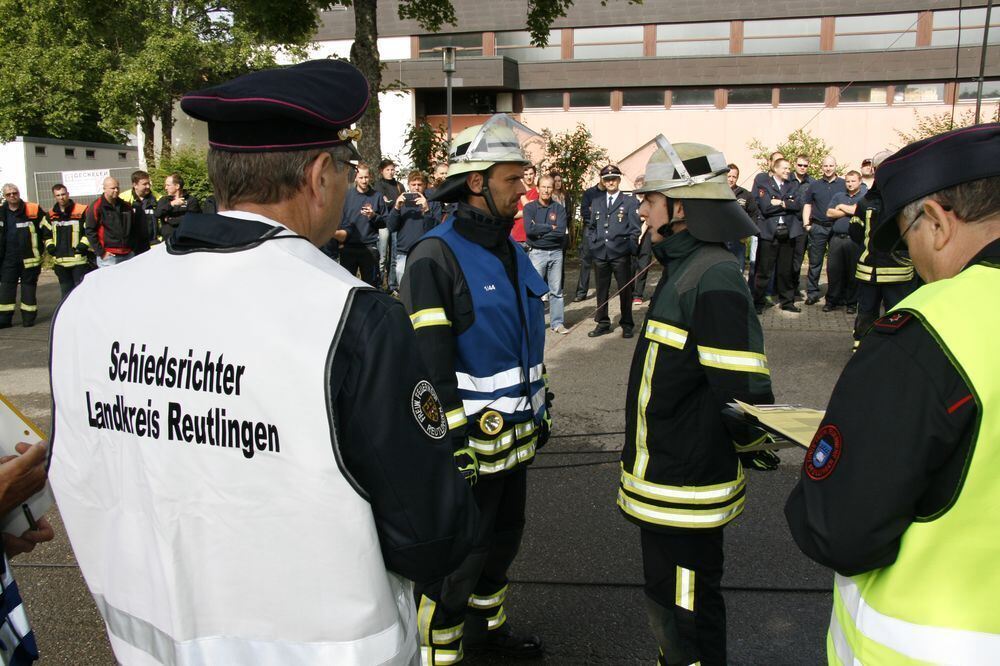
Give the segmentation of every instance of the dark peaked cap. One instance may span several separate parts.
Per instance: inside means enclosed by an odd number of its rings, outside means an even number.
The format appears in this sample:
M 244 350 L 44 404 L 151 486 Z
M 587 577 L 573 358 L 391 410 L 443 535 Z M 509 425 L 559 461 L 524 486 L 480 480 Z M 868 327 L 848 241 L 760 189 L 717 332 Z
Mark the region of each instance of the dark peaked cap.
M 1000 122 L 962 128 L 928 138 L 908 145 L 883 161 L 876 171 L 875 187 L 882 197 L 883 208 L 872 236 L 874 247 L 887 251 L 900 236 L 895 218 L 907 204 L 947 188 L 963 183 L 1000 175 Z
M 212 148 L 235 152 L 267 152 L 305 150 L 344 145 L 354 149 L 350 127 L 364 112 L 369 104 L 370 92 L 368 82 L 358 69 L 346 62 L 335 60 L 314 60 L 291 66 L 254 72 L 215 86 L 186 94 L 181 101 L 181 107 L 190 117 L 207 122 L 209 143 Z

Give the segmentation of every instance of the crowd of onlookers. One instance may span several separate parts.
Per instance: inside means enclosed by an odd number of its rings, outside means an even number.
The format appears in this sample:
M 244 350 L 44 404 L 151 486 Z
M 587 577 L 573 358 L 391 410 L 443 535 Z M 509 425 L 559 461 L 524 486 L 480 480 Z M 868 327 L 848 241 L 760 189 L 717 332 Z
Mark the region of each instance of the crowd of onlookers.
M 871 159 L 840 178 L 834 157 L 823 157 L 820 179 L 809 176 L 809 156 L 799 155 L 792 161 L 774 152 L 768 171 L 755 175 L 751 189 L 740 187 L 740 169 L 731 163 L 728 180 L 738 202 L 761 229 L 760 235 L 729 246 L 746 272 L 758 313 L 775 304 L 792 313 L 802 311 L 797 302 L 819 303 L 822 265 L 827 260 L 828 281 L 824 311 L 845 307 L 850 314 L 858 307 L 853 278 L 859 250 L 844 228 L 874 177 Z M 16 185 L 4 184 L 0 234 L 0 327 L 9 326 L 14 309 L 16 286 L 21 283 L 22 323 L 32 326 L 37 310 L 35 287 L 44 255 L 50 255 L 64 296 L 92 269 L 127 260 L 169 237 L 185 213 L 216 212 L 213 196 L 202 202 L 185 190 L 183 175 L 175 173 L 164 178 L 164 195 L 154 193 L 149 173 L 139 169 L 131 175 L 131 187 L 123 193 L 116 178 L 105 178 L 102 195 L 86 206 L 75 203 L 64 184 L 52 187 L 55 204 L 47 211 L 21 199 Z M 577 245 L 581 266 L 571 302 L 591 298 L 590 275 L 595 274 L 598 300 L 597 327 L 591 335 L 601 335 L 611 330 L 607 309 L 612 275 L 618 284 L 623 336 L 632 337 L 632 306 L 643 303 L 652 254 L 649 234 L 638 214 L 639 196 L 620 191 L 622 173 L 614 164 L 603 167 L 597 182 L 576 201 L 568 201 L 561 174 L 552 170 L 539 176 L 535 165 L 524 168 L 522 195 L 510 237 L 525 249 L 537 271 L 547 282 L 551 330 L 568 333 L 564 320 L 563 279 L 573 218 L 583 222 Z M 374 171 L 364 164 L 357 166 L 353 183 L 346 196 L 339 231 L 322 250 L 364 281 L 395 294 L 405 271 L 407 254 L 420 237 L 447 217 L 451 205 L 432 201 L 434 190 L 447 178 L 447 163 L 437 164 L 428 175 L 416 169 L 397 180 L 397 164 L 386 158 Z M 800 276 L 806 255 L 809 263 L 804 294 Z

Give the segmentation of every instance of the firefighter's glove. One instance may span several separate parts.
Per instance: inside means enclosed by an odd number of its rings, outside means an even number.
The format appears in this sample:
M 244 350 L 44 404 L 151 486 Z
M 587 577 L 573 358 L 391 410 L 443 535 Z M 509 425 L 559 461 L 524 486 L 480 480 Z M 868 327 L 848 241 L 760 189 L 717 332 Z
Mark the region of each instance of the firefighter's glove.
M 554 394 L 552 391 L 546 390 L 545 396 L 545 400 L 546 410 L 550 410 L 554 400 Z
M 88 245 L 84 243 L 78 243 L 75 248 L 77 253 L 82 255 L 86 255 L 89 249 Z
M 455 462 L 458 470 L 464 479 L 468 482 L 470 486 L 474 486 L 478 480 L 478 476 L 479 464 L 478 459 L 473 449 L 466 447 L 456 450 L 454 453 Z
M 45 249 L 46 249 L 46 253 L 51 256 L 56 256 L 56 249 L 55 245 L 47 245 Z
M 779 456 L 773 451 L 767 450 L 762 450 L 758 451 L 750 452 L 739 454 L 740 461 L 744 468 L 758 471 L 773 471 L 777 469 L 781 461 Z

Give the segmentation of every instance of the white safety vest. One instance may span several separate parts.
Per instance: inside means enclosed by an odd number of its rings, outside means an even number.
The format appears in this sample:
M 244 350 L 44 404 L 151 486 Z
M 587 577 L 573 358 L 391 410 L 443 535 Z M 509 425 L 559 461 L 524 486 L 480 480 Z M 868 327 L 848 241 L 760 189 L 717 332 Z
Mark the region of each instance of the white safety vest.
M 371 508 L 340 465 L 330 397 L 329 371 L 353 289 L 363 286 L 304 239 L 268 240 L 248 249 L 169 254 L 163 244 L 129 262 L 95 272 L 62 304 L 53 327 L 51 360 L 54 419 L 50 480 L 78 562 L 105 623 L 115 656 L 121 664 L 373 665 L 413 663 L 418 645 L 412 585 L 385 569 Z M 157 284 L 162 297 L 150 300 L 149 289 Z

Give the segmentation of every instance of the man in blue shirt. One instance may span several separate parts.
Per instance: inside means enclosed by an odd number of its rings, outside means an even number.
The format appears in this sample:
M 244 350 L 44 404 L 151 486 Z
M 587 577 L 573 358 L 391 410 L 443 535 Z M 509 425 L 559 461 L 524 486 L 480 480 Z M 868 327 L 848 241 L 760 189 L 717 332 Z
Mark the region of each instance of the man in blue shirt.
M 837 162 L 831 155 L 827 155 L 821 162 L 822 178 L 812 182 L 803 201 L 803 218 L 808 234 L 808 249 L 809 265 L 807 283 L 807 296 L 806 305 L 814 305 L 819 301 L 820 295 L 819 285 L 823 263 L 827 250 L 834 220 L 826 215 L 832 198 L 835 194 L 846 192 L 846 185 L 844 179 L 836 175 Z
M 842 305 L 846 306 L 848 315 L 856 313 L 857 307 L 857 290 L 854 275 L 861 248 L 849 237 L 850 220 L 856 209 L 857 204 L 868 190 L 861 184 L 861 174 L 856 171 L 849 171 L 845 176 L 846 191 L 835 193 L 829 203 L 826 213 L 827 217 L 833 220 L 829 242 L 829 256 L 827 269 L 828 283 L 827 303 L 823 307 L 824 312 L 836 310 Z
M 563 257 L 563 241 L 565 237 L 567 220 L 566 211 L 563 205 L 552 199 L 553 185 L 553 177 L 546 175 L 537 180 L 538 199 L 527 203 L 523 210 L 523 219 L 529 251 L 529 258 L 536 271 L 547 282 L 549 290 L 548 298 L 550 315 L 550 327 L 555 333 L 566 334 L 570 332 L 564 325 L 564 307 L 562 277 Z
M 387 229 L 396 236 L 395 268 L 397 280 L 402 280 L 408 253 L 420 238 L 428 231 L 434 228 L 441 221 L 441 207 L 439 202 L 430 202 L 425 198 L 426 177 L 422 172 L 415 170 L 409 173 L 407 180 L 409 191 L 401 194 L 394 201 L 388 215 L 387 222 Z
M 343 209 L 341 225 L 335 235 L 335 242 L 341 243 L 340 264 L 353 275 L 358 273 L 362 280 L 373 286 L 379 285 L 379 253 L 378 249 L 379 229 L 386 226 L 387 208 L 382 194 L 372 188 L 370 170 L 367 165 L 358 164 L 354 187 L 346 194 Z

